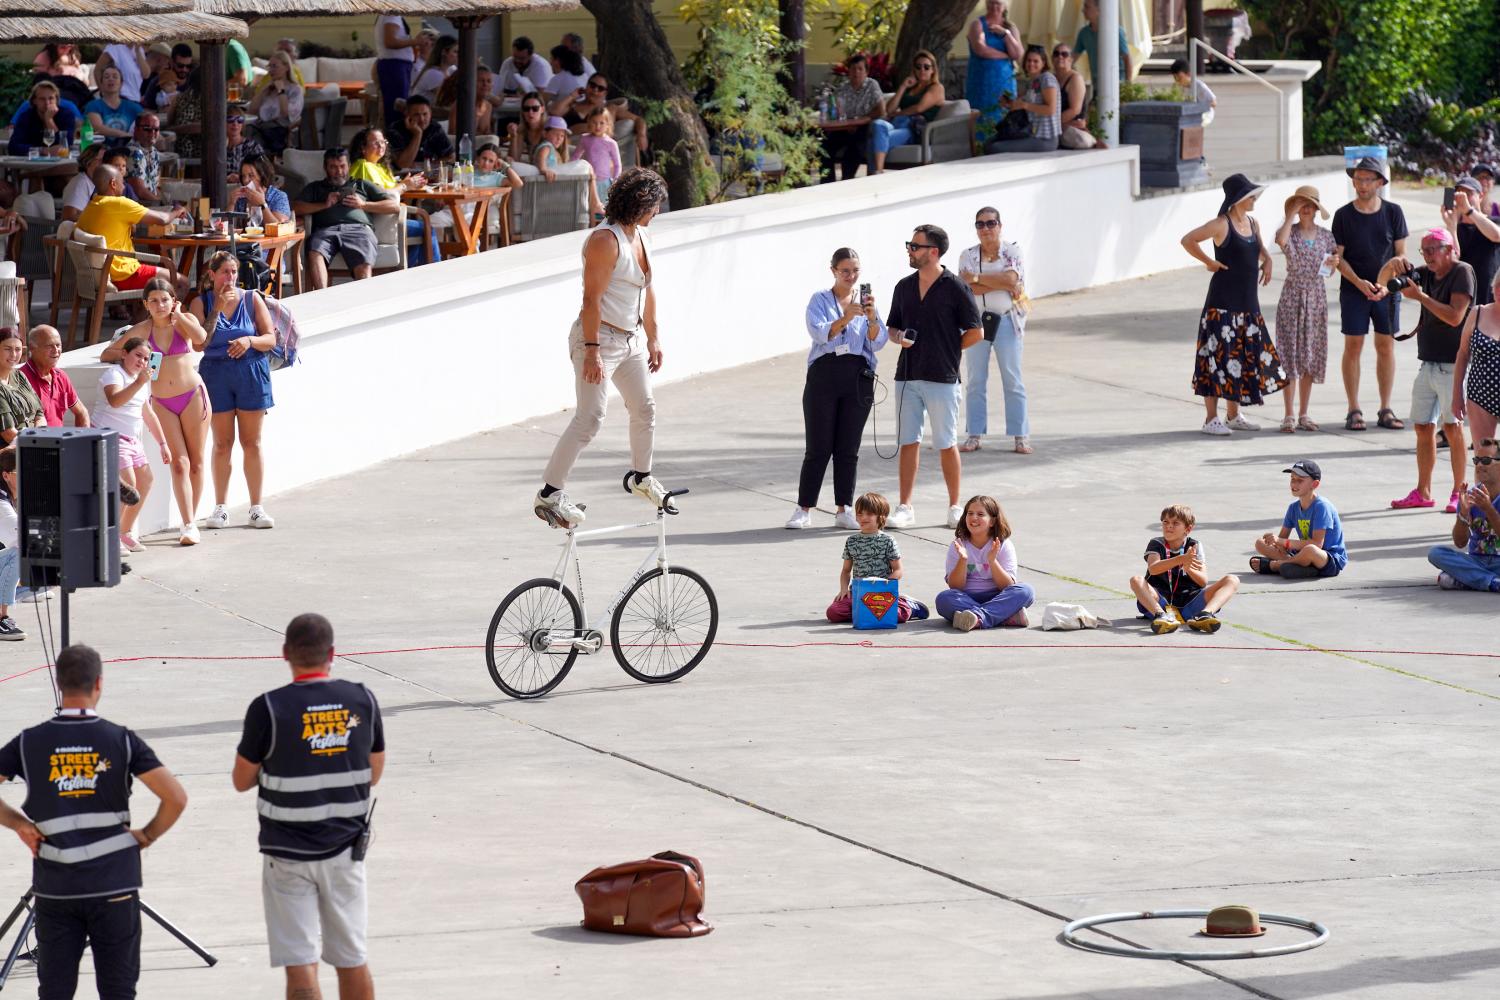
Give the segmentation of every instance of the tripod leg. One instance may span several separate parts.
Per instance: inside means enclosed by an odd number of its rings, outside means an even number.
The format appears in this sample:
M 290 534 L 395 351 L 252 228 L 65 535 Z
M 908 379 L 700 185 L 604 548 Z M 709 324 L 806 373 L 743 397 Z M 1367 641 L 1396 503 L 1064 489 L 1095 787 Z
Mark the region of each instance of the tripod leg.
M 143 912 L 184 945 L 192 951 L 210 967 L 217 963 L 217 959 L 211 955 L 195 942 L 159 914 L 142 899 L 139 904 Z
M 23 954 L 22 950 L 28 937 L 32 932 L 34 921 L 34 915 L 24 899 L 20 905 L 26 907 L 26 913 L 25 918 L 21 925 L 21 929 L 10 949 L 3 964 L 0 964 L 0 990 L 4 987 L 17 961 L 23 957 L 35 961 L 36 957 L 34 952 L 27 952 Z M 17 915 L 14 910 L 6 924 L 7 928 Z
M 0 937 L 4 936 L 15 921 L 24 911 L 29 913 L 32 894 L 29 890 L 19 900 L 17 904 L 0 927 Z

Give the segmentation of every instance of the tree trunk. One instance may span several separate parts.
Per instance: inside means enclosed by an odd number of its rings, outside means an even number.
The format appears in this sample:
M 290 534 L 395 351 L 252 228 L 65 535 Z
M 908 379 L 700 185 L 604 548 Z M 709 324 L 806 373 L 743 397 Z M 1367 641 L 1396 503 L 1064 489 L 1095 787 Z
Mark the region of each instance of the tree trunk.
M 668 118 L 649 128 L 650 144 L 658 158 L 658 166 L 668 185 L 671 209 L 680 209 L 704 204 L 705 194 L 695 178 L 697 171 L 708 167 L 708 133 L 649 0 L 583 0 L 583 5 L 596 19 L 600 52 L 600 68 L 621 91 L 643 101 L 663 103 Z
M 911 73 L 913 60 L 917 51 L 927 49 L 936 55 L 938 63 L 938 77 L 942 79 L 949 49 L 956 37 L 965 30 L 974 8 L 973 0 L 911 0 L 898 35 L 894 65 L 894 78 L 897 84 Z
M 806 101 L 806 20 L 804 0 L 780 0 L 780 28 L 783 39 L 790 47 L 782 73 L 783 83 L 793 100 L 800 104 Z

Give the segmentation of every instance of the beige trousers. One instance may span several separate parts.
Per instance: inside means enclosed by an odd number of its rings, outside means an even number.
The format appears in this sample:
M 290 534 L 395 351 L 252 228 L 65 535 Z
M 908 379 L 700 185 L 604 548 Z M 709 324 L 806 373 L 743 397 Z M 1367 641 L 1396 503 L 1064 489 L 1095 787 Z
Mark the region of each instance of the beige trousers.
M 599 337 L 599 353 L 605 380 L 597 385 L 584 380 L 584 354 L 581 325 L 575 320 L 569 338 L 569 352 L 575 371 L 576 410 L 572 420 L 561 436 L 547 465 L 544 478 L 546 485 L 562 488 L 579 456 L 600 430 L 606 413 L 610 382 L 619 390 L 630 415 L 629 433 L 632 470 L 643 472 L 651 471 L 654 445 L 655 404 L 652 392 L 643 332 L 627 335 L 601 325 Z

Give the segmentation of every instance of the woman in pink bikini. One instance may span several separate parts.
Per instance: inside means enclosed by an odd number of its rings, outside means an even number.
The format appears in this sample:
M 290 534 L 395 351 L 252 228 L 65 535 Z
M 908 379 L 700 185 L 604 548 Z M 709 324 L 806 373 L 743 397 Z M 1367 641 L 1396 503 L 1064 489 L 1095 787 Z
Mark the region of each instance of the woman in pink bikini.
M 205 449 L 209 427 L 209 405 L 206 389 L 194 366 L 191 352 L 203 350 L 208 336 L 202 325 L 191 313 L 183 311 L 170 281 L 154 277 L 145 284 L 145 305 L 150 318 L 130 328 L 104 351 L 100 359 L 108 363 L 120 361 L 124 343 L 135 336 L 145 339 L 147 348 L 164 356 L 158 375 L 151 383 L 151 400 L 173 457 L 171 471 L 174 494 L 182 521 L 180 545 L 194 545 L 201 539 L 195 517 L 203 487 Z

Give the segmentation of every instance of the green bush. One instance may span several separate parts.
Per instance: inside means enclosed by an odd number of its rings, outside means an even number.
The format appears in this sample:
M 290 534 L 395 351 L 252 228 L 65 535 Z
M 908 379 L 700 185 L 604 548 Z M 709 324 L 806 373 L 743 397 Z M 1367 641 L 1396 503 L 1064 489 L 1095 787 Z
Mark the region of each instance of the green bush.
M 32 69 L 30 61 L 24 63 L 0 56 L 0 114 L 5 122 L 9 121 L 18 106 L 27 99 L 32 85 Z

